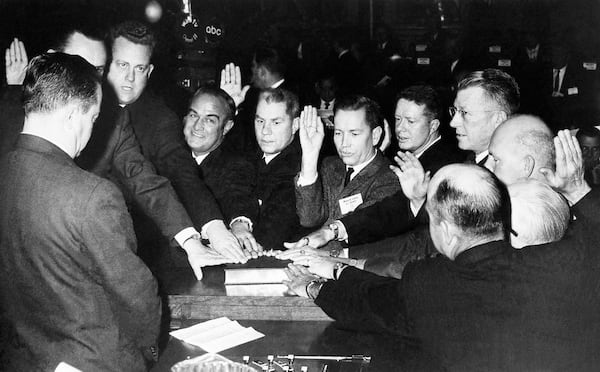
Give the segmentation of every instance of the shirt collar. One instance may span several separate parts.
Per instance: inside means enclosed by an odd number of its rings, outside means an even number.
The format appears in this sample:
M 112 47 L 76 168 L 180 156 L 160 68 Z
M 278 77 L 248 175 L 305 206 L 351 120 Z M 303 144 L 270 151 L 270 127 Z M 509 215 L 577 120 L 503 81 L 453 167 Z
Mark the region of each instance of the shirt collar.
M 420 158 L 420 156 L 432 146 L 436 143 L 441 139 L 441 135 L 438 134 L 436 138 L 425 146 L 422 150 L 419 151 L 414 153 L 414 156 L 418 158 Z
M 362 163 L 355 166 L 350 166 L 346 165 L 346 170 L 348 170 L 348 168 L 352 167 L 354 171 L 353 172 L 350 177 L 350 181 L 351 180 L 363 169 L 370 164 L 376 156 L 377 154 L 377 149 L 372 156 L 369 159 Z
M 263 153 L 263 158 L 266 164 L 269 164 L 274 158 L 278 156 L 281 152 L 274 154 L 267 154 Z
M 274 89 L 279 87 L 283 84 L 285 79 L 280 79 L 280 80 L 271 85 L 270 89 L 271 88 L 273 88 Z
M 477 164 L 487 157 L 489 155 L 489 151 L 487 150 L 484 151 L 484 152 L 477 154 L 476 153 L 475 159 L 475 163 Z
M 197 155 L 193 153 L 195 152 L 192 152 L 192 156 L 198 165 L 200 165 L 210 154 L 210 152 L 206 153 L 207 154 Z

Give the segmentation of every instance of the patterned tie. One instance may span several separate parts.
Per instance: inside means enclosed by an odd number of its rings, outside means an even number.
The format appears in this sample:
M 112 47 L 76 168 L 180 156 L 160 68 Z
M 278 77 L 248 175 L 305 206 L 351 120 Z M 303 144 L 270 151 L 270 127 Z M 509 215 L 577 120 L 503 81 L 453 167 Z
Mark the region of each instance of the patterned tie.
M 353 175 L 354 169 L 352 167 L 348 167 L 348 168 L 345 175 L 344 184 L 344 186 L 345 188 L 350 181 L 352 173 Z
M 330 102 L 324 102 L 324 109 L 329 109 Z

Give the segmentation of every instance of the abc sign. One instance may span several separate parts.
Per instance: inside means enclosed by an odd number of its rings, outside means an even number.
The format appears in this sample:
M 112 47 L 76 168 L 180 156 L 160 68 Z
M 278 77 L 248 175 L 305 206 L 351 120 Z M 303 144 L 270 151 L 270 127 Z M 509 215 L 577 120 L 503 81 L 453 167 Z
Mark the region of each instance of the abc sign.
M 220 28 L 218 28 L 212 25 L 208 25 L 205 29 L 206 34 L 211 35 L 213 35 L 219 37 L 222 35 L 222 29 Z

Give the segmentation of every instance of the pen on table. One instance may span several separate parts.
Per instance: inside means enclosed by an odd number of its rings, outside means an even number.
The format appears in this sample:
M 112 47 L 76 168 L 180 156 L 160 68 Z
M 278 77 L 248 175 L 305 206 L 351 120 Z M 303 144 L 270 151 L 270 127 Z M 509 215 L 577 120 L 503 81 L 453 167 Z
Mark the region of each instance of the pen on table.
M 370 356 L 359 355 L 345 356 L 331 356 L 309 355 L 295 355 L 294 358 L 298 360 L 326 360 L 341 361 L 348 360 L 370 362 L 371 358 Z M 278 355 L 277 358 L 286 358 L 289 356 L 282 356 Z

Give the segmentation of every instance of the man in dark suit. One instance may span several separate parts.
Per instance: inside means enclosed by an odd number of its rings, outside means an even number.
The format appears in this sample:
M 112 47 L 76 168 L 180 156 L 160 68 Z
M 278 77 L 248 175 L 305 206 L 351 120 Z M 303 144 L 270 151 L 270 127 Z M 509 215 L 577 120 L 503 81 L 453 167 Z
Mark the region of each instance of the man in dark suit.
M 162 101 L 147 91 L 146 86 L 154 67 L 151 63 L 152 52 L 156 42 L 155 37 L 147 25 L 134 21 L 126 21 L 112 28 L 110 37 L 112 54 L 112 59 L 106 79 L 116 94 L 117 102 L 113 102 L 114 107 L 121 106 L 131 118 L 131 125 L 140 144 L 143 155 L 153 164 L 158 173 L 169 180 L 193 221 L 195 226 L 201 227 L 201 235 L 210 241 L 211 247 L 234 260 L 241 261 L 246 260 L 238 241 L 226 227 L 214 198 L 200 179 L 196 167 L 187 150 L 178 118 Z M 133 221 L 144 221 L 136 225 L 139 238 L 144 238 L 144 245 L 149 246 L 156 240 L 154 227 L 150 220 L 144 220 L 145 211 L 137 211 L 139 218 Z
M 311 271 L 335 279 L 323 282 L 304 269 L 293 265 L 289 267 L 290 286 L 297 294 L 310 297 L 342 326 L 396 335 L 400 341 L 417 342 L 427 351 L 438 357 L 445 368 L 452 370 L 557 369 L 592 370 L 599 357 L 590 345 L 597 344 L 600 334 L 597 328 L 598 284 L 595 242 L 599 233 L 592 227 L 599 222 L 597 215 L 590 207 L 598 207 L 597 198 L 587 195 L 590 190 L 583 179 L 574 141 L 563 136 L 559 139 L 563 160 L 553 175 L 561 179 L 561 191 L 577 206 L 576 213 L 580 222 L 570 240 L 513 250 L 505 240 L 510 203 L 500 181 L 481 168 L 470 165 L 451 165 L 442 169 L 433 177 L 428 190 L 427 210 L 430 216 L 430 233 L 435 246 L 443 255 L 434 259 L 418 261 L 407 266 L 401 280 L 380 277 L 351 268 L 311 265 Z
M 131 221 L 121 194 L 113 184 L 81 169 L 74 163 L 73 158 L 80 154 L 91 136 L 93 124 L 99 113 L 102 94 L 99 77 L 94 68 L 81 57 L 52 52 L 31 60 L 24 83 L 24 101 L 25 123 L 14 150 L 3 157 L 0 167 L 0 202 L 3 206 L 0 218 L 0 296 L 4 313 L 14 331 L 15 338 L 7 349 L 8 370 L 51 370 L 69 365 L 79 370 L 128 371 L 146 371 L 145 357 L 157 357 L 155 345 L 159 330 L 161 310 L 156 283 L 150 272 L 136 255 L 136 244 Z
M 430 86 L 416 86 L 408 88 L 401 92 L 396 107 L 396 135 L 401 150 L 413 152 L 422 164 L 423 169 L 433 174 L 442 166 L 450 163 L 463 161 L 464 157 L 452 141 L 442 138 L 439 133 L 440 121 L 442 108 L 438 94 Z M 334 239 L 347 241 L 350 246 L 368 243 L 398 235 L 412 227 L 413 216 L 405 190 L 401 190 L 378 203 L 345 216 L 331 224 L 309 235 L 308 239 L 312 247 L 318 247 Z M 306 242 L 306 238 L 288 247 L 295 248 Z M 413 206 L 416 211 L 420 206 Z
M 564 128 L 576 128 L 588 124 L 585 116 L 588 112 L 589 105 L 593 105 L 593 97 L 596 91 L 599 79 L 597 63 L 584 61 L 572 54 L 565 45 L 553 45 L 552 50 L 552 69 L 546 71 L 544 78 L 545 84 L 541 88 L 547 88 L 542 92 L 547 102 L 547 109 L 549 113 L 548 120 L 552 128 L 556 130 Z M 551 90 L 546 89 L 551 86 Z
M 300 169 L 301 159 L 301 150 L 299 142 L 295 136 L 298 129 L 299 104 L 297 96 L 293 93 L 282 89 L 267 89 L 261 93 L 256 110 L 255 121 L 255 134 L 260 150 L 256 155 L 255 159 L 257 170 L 257 184 L 255 193 L 260 206 L 259 218 L 253 232 L 256 239 L 265 248 L 272 249 L 281 247 L 284 241 L 297 238 L 300 230 L 300 224 L 296 210 L 294 178 Z
M 184 136 L 192 152 L 192 156 L 198 165 L 200 176 L 208 186 L 218 202 L 225 219 L 230 226 L 233 233 L 249 252 L 255 252 L 260 250 L 252 234 L 252 228 L 258 217 L 258 202 L 254 194 L 254 189 L 256 185 L 256 175 L 254 164 L 225 146 L 222 141 L 234 125 L 235 104 L 232 98 L 223 90 L 215 87 L 206 86 L 198 89 L 190 101 L 190 108 L 184 119 Z
M 321 121 L 317 115 L 317 110 L 309 105 L 300 115 L 300 140 L 302 147 L 302 165 L 296 180 L 296 208 L 302 226 L 310 228 L 330 223 L 358 209 L 362 209 L 379 201 L 388 196 L 400 191 L 400 185 L 397 178 L 389 168 L 389 161 L 376 149 L 383 133 L 383 120 L 378 104 L 364 96 L 346 96 L 337 101 L 335 108 L 334 125 L 334 142 L 339 155 L 326 158 L 318 172 L 319 155 L 325 135 Z M 339 242 L 330 242 L 327 248 L 333 252 L 342 250 Z
M 119 111 L 112 89 L 104 89 L 101 111 L 88 146 L 76 160 L 79 166 L 116 183 L 154 222 L 164 237 L 175 240 L 188 253 L 188 260 L 198 279 L 203 275 L 200 268 L 203 263 L 195 260 L 194 250 L 202 251 L 203 247 L 199 240 L 189 238 L 198 235 L 186 211 L 179 201 L 172 187 L 166 178 L 157 175 L 152 164 L 144 158 L 130 123 L 129 114 Z M 95 67 L 98 73 L 102 74 L 106 60 L 106 49 L 101 30 L 82 19 L 78 24 L 68 28 L 58 37 L 51 51 L 55 50 L 74 55 L 80 55 Z M 22 49 L 18 52 L 9 53 L 11 69 L 14 75 L 12 81 L 7 74 L 7 81 L 17 85 L 9 85 L 0 104 L 0 112 L 3 131 L 12 138 L 4 138 L 0 154 L 8 152 L 12 147 L 23 125 L 23 111 L 20 107 L 20 95 L 22 79 L 18 71 L 26 67 L 26 53 L 22 44 L 17 42 L 13 49 Z M 211 219 L 219 215 L 218 205 L 212 206 L 207 200 L 204 218 Z
M 252 74 L 251 79 L 251 86 L 244 87 L 243 98 L 241 102 L 235 102 L 238 106 L 238 113 L 236 119 L 236 124 L 227 138 L 226 142 L 239 153 L 246 155 L 251 159 L 254 155 L 258 148 L 254 131 L 254 119 L 259 95 L 262 90 L 278 88 L 289 90 L 297 94 L 296 89 L 286 77 L 286 66 L 280 52 L 276 49 L 268 47 L 259 47 L 254 52 L 251 67 Z

